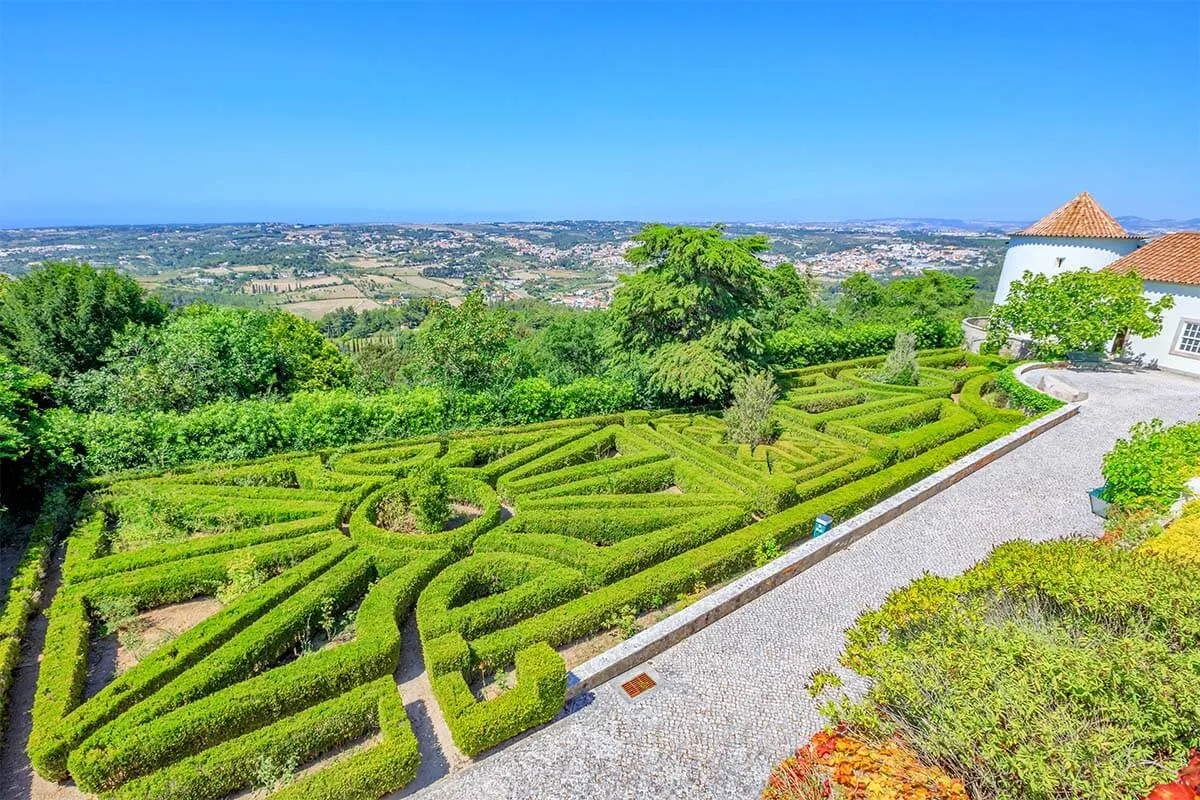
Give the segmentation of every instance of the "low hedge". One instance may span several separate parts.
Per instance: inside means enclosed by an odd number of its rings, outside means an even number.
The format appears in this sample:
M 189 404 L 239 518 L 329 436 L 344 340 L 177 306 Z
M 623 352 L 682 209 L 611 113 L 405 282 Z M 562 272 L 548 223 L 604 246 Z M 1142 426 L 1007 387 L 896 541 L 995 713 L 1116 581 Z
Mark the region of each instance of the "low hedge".
M 512 626 L 473 640 L 470 648 L 476 660 L 496 664 L 510 663 L 516 651 L 538 642 L 560 645 L 606 628 L 611 615 L 625 606 L 641 609 L 651 608 L 651 599 L 691 592 L 697 582 L 714 583 L 753 566 L 756 548 L 770 538 L 782 547 L 809 533 L 814 519 L 821 513 L 830 513 L 837 520 L 845 519 L 946 466 L 963 455 L 1008 432 L 1009 427 L 1000 424 L 982 427 L 934 448 L 918 456 L 852 482 L 710 542 Z
M 116 677 L 84 705 L 79 705 L 86 676 L 88 640 L 91 625 L 84 599 L 91 587 L 80 590 L 61 589 L 50 609 L 47 639 L 61 645 L 44 653 L 32 713 L 33 723 L 28 750 L 35 769 L 45 778 L 60 779 L 65 776 L 67 755 L 96 730 L 171 682 L 262 617 L 271 608 L 298 589 L 311 582 L 348 554 L 351 548 L 331 537 L 316 537 L 327 544 L 288 570 L 250 592 L 236 603 L 180 635 L 169 648 L 157 650 L 134 667 Z M 67 553 L 77 542 L 70 540 Z
M 918 320 L 904 327 L 882 324 L 866 324 L 843 328 L 787 329 L 774 334 L 767 340 L 767 357 L 773 363 L 792 368 L 885 354 L 892 350 L 897 333 L 901 330 L 911 330 L 916 334 L 918 347 L 922 349 L 953 347 L 962 341 L 962 329 L 950 322 Z
M 1009 406 L 1019 408 L 1030 415 L 1039 416 L 1062 407 L 1064 403 L 1057 399 L 1036 390 L 1026 385 L 1015 376 L 1014 371 L 1017 365 L 1013 365 L 997 373 L 994 380 L 995 386 L 1007 395 Z
M 57 529 L 66 513 L 65 493 L 59 490 L 48 495 L 45 499 L 38 517 L 31 530 L 20 560 L 9 583 L 3 605 L 0 609 L 0 722 L 4 721 L 8 695 L 20 654 L 20 642 L 24 635 L 54 547 Z
M 546 644 L 540 642 L 515 653 L 516 685 L 496 698 L 486 701 L 477 701 L 459 670 L 433 677 L 433 688 L 455 744 L 466 754 L 474 755 L 496 745 L 529 728 L 552 720 L 563 707 L 566 689 L 566 669 L 562 657 Z

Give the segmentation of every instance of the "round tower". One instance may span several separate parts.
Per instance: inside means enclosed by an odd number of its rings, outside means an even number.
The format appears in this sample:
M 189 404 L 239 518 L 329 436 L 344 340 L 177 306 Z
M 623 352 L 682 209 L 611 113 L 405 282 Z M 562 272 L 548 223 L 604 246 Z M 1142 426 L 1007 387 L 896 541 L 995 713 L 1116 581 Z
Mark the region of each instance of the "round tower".
M 1003 303 L 1008 296 L 1010 285 L 1027 271 L 1050 276 L 1083 268 L 1098 270 L 1136 249 L 1143 243 L 1143 239 L 1130 234 L 1085 191 L 1034 224 L 1011 235 L 995 295 L 995 304 Z

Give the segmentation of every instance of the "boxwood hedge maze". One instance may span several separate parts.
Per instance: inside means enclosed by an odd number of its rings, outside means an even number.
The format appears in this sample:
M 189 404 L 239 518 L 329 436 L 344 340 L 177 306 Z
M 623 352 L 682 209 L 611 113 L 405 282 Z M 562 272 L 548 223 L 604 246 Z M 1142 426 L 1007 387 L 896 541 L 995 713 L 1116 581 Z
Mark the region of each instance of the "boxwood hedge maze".
M 176 471 L 97 481 L 90 486 L 64 556 L 61 586 L 54 597 L 35 701 L 29 753 L 39 775 L 118 798 L 219 798 L 254 784 L 265 763 L 302 769 L 275 797 L 376 798 L 405 784 L 416 775 L 419 751 L 394 679 L 402 648 L 420 648 L 438 705 L 458 749 L 473 755 L 556 716 L 565 704 L 566 664 L 556 649 L 611 628 L 614 614 L 644 611 L 746 571 L 765 544 L 774 552 L 807 537 L 818 514 L 845 519 L 1022 424 L 1026 416 L 987 403 L 989 387 L 1001 364 L 958 352 L 923 353 L 918 387 L 875 384 L 869 377 L 875 358 L 783 372 L 777 441 L 754 450 L 725 442 L 719 415 L 638 412 Z M 221 609 L 145 655 L 97 690 L 89 687 L 89 654 L 112 607 L 135 613 L 204 596 L 221 597 Z M 436 461 L 459 515 L 436 532 L 420 532 L 401 513 L 417 499 L 413 481 Z M 482 670 L 515 668 L 515 683 L 486 700 L 477 682 Z M 420 641 L 401 641 L 404 620 L 414 612 Z

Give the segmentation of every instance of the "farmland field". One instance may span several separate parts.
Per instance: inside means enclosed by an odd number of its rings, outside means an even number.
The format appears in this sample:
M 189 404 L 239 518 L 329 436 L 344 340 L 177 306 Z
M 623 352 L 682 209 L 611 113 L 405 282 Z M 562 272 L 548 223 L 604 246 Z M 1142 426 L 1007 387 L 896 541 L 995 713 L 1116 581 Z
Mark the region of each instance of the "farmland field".
M 91 484 L 66 552 L 61 586 L 53 602 L 34 709 L 29 751 L 38 774 L 118 798 L 219 798 L 252 786 L 262 763 L 308 765 L 350 742 L 362 745 L 305 773 L 273 796 L 375 798 L 404 785 L 417 773 L 418 747 L 393 677 L 403 648 L 419 648 L 439 709 L 458 749 L 471 756 L 556 716 L 563 707 L 567 670 L 579 643 L 612 629 L 621 616 L 669 612 L 676 604 L 807 537 L 819 513 L 842 521 L 1021 425 L 1027 417 L 985 401 L 1000 363 L 953 350 L 922 354 L 918 387 L 878 384 L 869 377 L 880 357 L 784 372 L 777 439 L 754 449 L 726 441 L 723 421 L 714 415 L 638 412 L 201 467 L 97 480 Z M 129 667 L 100 688 L 89 674 L 89 652 L 124 619 L 202 599 L 206 604 L 195 625 L 125 660 Z M 409 523 L 431 468 L 445 473 L 454 515 L 425 533 Z M 419 642 L 400 639 L 408 615 L 414 614 Z

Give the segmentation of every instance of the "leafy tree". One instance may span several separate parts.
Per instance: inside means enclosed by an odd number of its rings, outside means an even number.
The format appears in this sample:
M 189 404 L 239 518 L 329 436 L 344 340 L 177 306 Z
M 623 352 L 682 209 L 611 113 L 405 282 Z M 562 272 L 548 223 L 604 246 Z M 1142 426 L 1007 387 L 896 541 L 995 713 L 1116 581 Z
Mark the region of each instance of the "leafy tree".
M 801 275 L 792 263 L 783 263 L 767 271 L 764 289 L 764 300 L 760 316 L 760 328 L 773 331 L 787 327 L 794 319 L 812 309 L 819 291 L 811 275 Z
M 625 254 L 628 262 L 644 269 L 633 276 L 622 276 L 609 314 L 619 345 L 648 355 L 652 385 L 666 397 L 687 401 L 714 401 L 726 396 L 734 379 L 763 352 L 756 316 L 764 301 L 767 272 L 756 255 L 769 247 L 765 236 L 726 238 L 720 225 L 705 229 L 648 224 L 634 239 L 639 243 Z
M 956 324 L 972 312 L 975 298 L 975 278 L 934 270 L 925 270 L 920 276 L 898 279 L 882 285 L 865 272 L 856 273 L 842 282 L 840 299 L 838 305 L 838 315 L 848 322 L 874 322 L 901 323 L 916 320 L 948 320 Z
M 352 374 L 351 363 L 310 323 L 286 312 L 213 307 L 197 303 L 173 313 L 160 328 L 132 327 L 122 334 L 104 356 L 105 367 L 76 376 L 68 389 L 72 405 L 85 410 L 186 410 L 221 399 L 236 399 L 346 386 Z
M 369 343 L 352 356 L 353 372 L 351 386 L 359 393 L 372 394 L 409 385 L 412 368 L 411 339 L 401 338 L 395 344 Z
M 741 376 L 733 384 L 733 402 L 724 414 L 728 439 L 734 442 L 748 444 L 753 447 L 772 440 L 776 433 L 776 426 L 772 416 L 772 406 L 778 398 L 778 389 L 771 373 L 765 370 Z
M 988 349 L 994 351 L 1002 347 L 1009 337 L 1019 333 L 1030 337 L 1040 358 L 1059 358 L 1069 351 L 1106 351 L 1118 333 L 1130 333 L 1144 338 L 1156 335 L 1162 329 L 1162 313 L 1173 306 L 1173 298 L 1168 295 L 1153 303 L 1143 294 L 1141 278 L 1132 272 L 1122 274 L 1107 270 L 1092 271 L 1085 268 L 1048 277 L 1026 271 L 1020 280 L 1012 282 L 1006 302 L 993 308 L 989 325 Z
M 487 387 L 496 377 L 508 375 L 512 369 L 512 359 L 510 350 L 512 326 L 507 314 L 503 309 L 489 309 L 480 292 L 472 292 L 457 308 L 447 303 L 440 303 L 433 307 L 428 317 L 418 330 L 415 344 L 418 362 L 434 382 L 452 390 L 474 390 Z
M 318 327 L 325 336 L 332 338 L 339 338 L 352 329 L 359 317 L 352 307 L 341 307 L 328 312 L 317 322 Z
M 37 372 L 0 358 L 0 488 L 7 464 L 22 460 L 29 454 L 34 445 L 40 423 L 41 410 L 53 404 L 51 393 L 53 381 L 49 375 Z
M 85 263 L 48 262 L 17 280 L 0 284 L 0 349 L 15 361 L 56 377 L 63 377 L 99 366 L 102 355 L 120 332 L 129 324 L 156 325 L 165 317 L 166 308 L 156 300 L 147 297 L 135 281 L 110 269 L 97 270 Z
M 555 384 L 568 383 L 583 377 L 601 375 L 608 356 L 610 334 L 606 315 L 600 311 L 587 312 L 569 311 L 558 314 L 542 329 L 524 341 L 524 357 L 531 371 Z
M 838 314 L 849 319 L 863 319 L 883 305 L 884 295 L 883 286 L 866 272 L 857 272 L 841 282 L 841 296 L 838 303 Z

